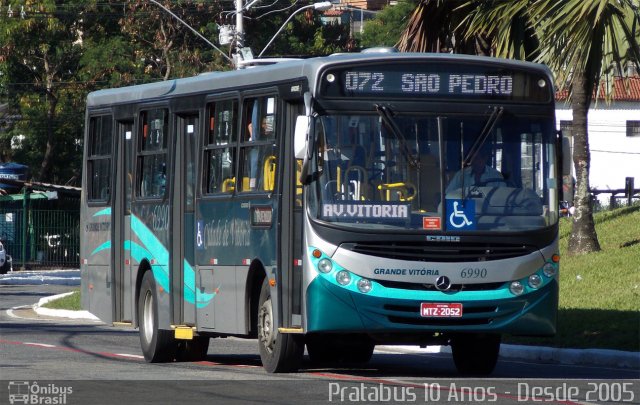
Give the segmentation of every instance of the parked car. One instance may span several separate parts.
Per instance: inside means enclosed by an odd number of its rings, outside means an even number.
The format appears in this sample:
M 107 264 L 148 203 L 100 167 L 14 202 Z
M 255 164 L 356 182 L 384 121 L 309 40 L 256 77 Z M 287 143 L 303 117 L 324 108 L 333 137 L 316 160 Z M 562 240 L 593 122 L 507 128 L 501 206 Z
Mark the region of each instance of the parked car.
M 0 243 L 0 274 L 5 274 L 10 271 L 12 271 L 12 260 L 10 255 L 8 255 L 1 241 Z

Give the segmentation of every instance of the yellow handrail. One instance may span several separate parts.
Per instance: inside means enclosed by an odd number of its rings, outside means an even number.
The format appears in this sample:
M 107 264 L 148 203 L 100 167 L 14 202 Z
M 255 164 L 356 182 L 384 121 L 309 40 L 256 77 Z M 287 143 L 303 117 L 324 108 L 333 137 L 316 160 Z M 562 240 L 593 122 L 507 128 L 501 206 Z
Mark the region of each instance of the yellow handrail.
M 408 182 L 398 182 L 394 183 L 382 183 L 377 186 L 378 190 L 382 191 L 386 191 L 386 200 L 391 202 L 391 192 L 394 191 L 398 192 L 400 201 L 411 201 L 415 197 L 417 193 L 417 189 L 412 183 Z M 411 190 L 411 193 L 408 191 Z

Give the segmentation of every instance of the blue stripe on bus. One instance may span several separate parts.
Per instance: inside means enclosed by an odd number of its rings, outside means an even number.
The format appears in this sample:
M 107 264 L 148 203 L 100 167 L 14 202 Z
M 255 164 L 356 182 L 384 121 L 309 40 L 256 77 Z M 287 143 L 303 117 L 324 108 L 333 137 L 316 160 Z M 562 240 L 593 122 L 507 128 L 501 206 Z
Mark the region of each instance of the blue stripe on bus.
M 141 245 L 131 240 L 126 240 L 123 245 L 124 249 L 130 251 L 133 259 L 139 263 L 143 260 L 148 259 L 153 259 L 156 263 L 151 265 L 154 278 L 158 283 L 166 292 L 170 292 L 169 259 L 169 253 L 166 247 L 162 243 L 144 223 L 137 216 L 131 215 L 131 229 L 142 243 Z M 195 305 L 199 308 L 206 307 L 216 295 L 217 291 L 211 294 L 197 292 L 196 283 L 195 271 L 192 265 L 185 259 L 183 263 L 184 269 L 184 287 L 183 292 L 184 298 L 187 302 Z M 91 256 L 103 250 L 111 249 L 111 241 L 106 241 L 91 252 Z M 95 217 L 111 215 L 111 208 L 106 208 L 92 215 Z
M 112 211 L 110 207 L 99 211 L 93 214 L 93 217 L 111 215 L 111 214 Z
M 184 271 L 184 287 L 183 292 L 184 298 L 187 302 L 195 304 L 197 308 L 201 308 L 205 307 L 210 304 L 211 300 L 215 297 L 217 290 L 213 294 L 201 293 L 196 293 L 196 283 L 195 272 L 190 263 L 185 259 L 183 263 Z
M 92 256 L 99 252 L 99 251 L 106 250 L 111 248 L 111 241 L 107 241 L 102 244 L 94 249 L 91 254 L 91 256 Z
M 137 217 L 132 214 L 131 225 L 132 230 L 140 240 L 145 248 L 145 252 L 159 263 L 153 268 L 154 272 L 154 276 L 160 285 L 168 292 L 170 291 L 169 272 L 169 253 L 166 247 L 162 243 L 144 223 Z M 187 302 L 195 305 L 199 308 L 207 306 L 216 294 L 212 294 L 196 293 L 196 283 L 195 272 L 191 264 L 184 260 L 184 287 L 183 292 L 184 298 Z M 139 263 L 145 256 L 139 258 L 134 255 L 132 249 L 132 255 Z

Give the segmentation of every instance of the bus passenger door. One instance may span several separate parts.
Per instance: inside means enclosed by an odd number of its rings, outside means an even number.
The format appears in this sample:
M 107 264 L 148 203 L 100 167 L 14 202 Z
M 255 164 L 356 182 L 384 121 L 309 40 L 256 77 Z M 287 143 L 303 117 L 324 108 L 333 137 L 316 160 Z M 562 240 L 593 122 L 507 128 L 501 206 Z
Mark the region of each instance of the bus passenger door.
M 280 284 L 281 309 L 279 327 L 293 331 L 302 329 L 302 276 L 303 204 L 302 184 L 299 182 L 301 165 L 294 157 L 293 146 L 293 134 L 297 115 L 301 114 L 304 110 L 303 105 L 293 104 L 286 104 L 284 119 L 286 123 L 282 146 L 282 158 L 283 166 L 280 172 L 283 180 L 280 204 L 281 226 L 279 234 L 280 242 L 280 266 L 282 270 Z
M 131 286 L 136 284 L 131 278 L 131 250 L 127 247 L 131 239 L 131 199 L 133 187 L 132 182 L 132 164 L 134 143 L 132 139 L 133 121 L 117 122 L 117 154 L 120 158 L 116 160 L 116 186 L 114 196 L 114 203 L 113 222 L 114 230 L 112 234 L 113 258 L 113 277 L 115 284 L 113 289 L 115 297 L 114 301 L 114 321 L 121 322 L 131 322 L 133 318 L 133 294 Z
M 199 116 L 194 114 L 176 116 L 177 133 L 173 195 L 172 229 L 171 270 L 173 324 L 182 325 L 195 325 L 196 321 L 195 242 L 194 218 L 195 214 L 196 168 L 197 161 L 196 144 L 197 134 L 199 130 Z

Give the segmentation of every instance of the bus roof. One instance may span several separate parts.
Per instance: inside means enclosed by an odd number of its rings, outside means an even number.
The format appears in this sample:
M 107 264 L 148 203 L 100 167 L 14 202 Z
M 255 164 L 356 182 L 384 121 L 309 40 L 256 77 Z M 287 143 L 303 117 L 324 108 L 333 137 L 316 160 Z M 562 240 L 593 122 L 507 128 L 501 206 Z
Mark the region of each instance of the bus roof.
M 341 54 L 297 60 L 286 59 L 281 62 L 239 70 L 202 73 L 196 76 L 118 88 L 100 90 L 90 93 L 87 98 L 87 107 L 91 108 L 135 102 L 159 100 L 167 98 L 227 90 L 232 91 L 238 88 L 271 82 L 275 83 L 298 78 L 307 78 L 310 84 L 316 82 L 317 76 L 326 66 L 363 62 L 379 63 L 418 60 L 425 61 L 447 61 L 465 63 L 478 63 L 500 65 L 508 68 L 531 71 L 551 77 L 551 72 L 546 66 L 529 62 L 480 56 L 436 53 L 388 53 L 361 53 Z

